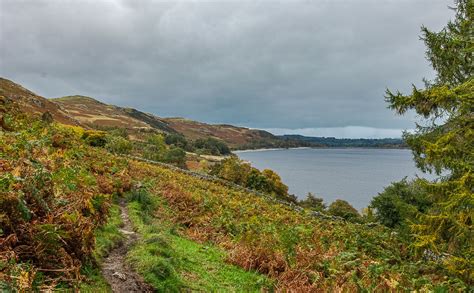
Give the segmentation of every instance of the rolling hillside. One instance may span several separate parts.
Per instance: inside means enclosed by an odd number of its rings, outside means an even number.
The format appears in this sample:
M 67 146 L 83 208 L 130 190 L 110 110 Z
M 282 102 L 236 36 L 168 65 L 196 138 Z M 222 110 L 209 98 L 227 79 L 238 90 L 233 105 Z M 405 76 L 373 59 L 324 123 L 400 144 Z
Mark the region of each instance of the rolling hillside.
M 240 148 L 258 142 L 270 144 L 279 142 L 279 139 L 270 133 L 262 130 L 251 129 L 247 128 L 224 124 L 208 124 L 183 118 L 165 118 L 164 120 L 175 130 L 191 140 L 208 137 L 214 137 L 224 141 L 230 146 L 234 148 Z
M 69 114 L 67 110 L 66 110 L 58 104 L 36 94 L 18 84 L 15 83 L 7 79 L 0 77 L 0 96 L 10 99 L 16 102 L 22 111 L 38 116 L 46 112 L 51 113 L 53 119 L 59 122 L 70 125 L 80 125 L 80 123 L 74 116 Z
M 124 108 L 113 105 L 109 105 L 96 100 L 90 97 L 76 95 L 74 96 L 68 96 L 60 98 L 51 99 L 51 101 L 59 105 L 63 108 L 67 110 L 69 114 L 73 116 L 83 124 L 93 127 L 116 127 L 125 128 L 131 130 L 149 130 L 153 129 L 165 132 L 175 132 L 160 118 L 151 114 L 141 112 L 137 110 L 129 108 Z

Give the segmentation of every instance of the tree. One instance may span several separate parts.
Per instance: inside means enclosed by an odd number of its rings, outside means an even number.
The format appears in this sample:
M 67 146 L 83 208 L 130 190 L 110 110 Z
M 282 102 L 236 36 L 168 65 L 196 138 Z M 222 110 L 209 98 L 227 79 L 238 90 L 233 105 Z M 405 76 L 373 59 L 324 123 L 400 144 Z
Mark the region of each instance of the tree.
M 224 142 L 214 138 L 210 137 L 203 139 L 198 139 L 194 142 L 193 146 L 197 149 L 202 150 L 200 151 L 207 154 L 216 155 L 227 155 L 231 153 L 231 152 L 229 148 Z
M 184 149 L 188 146 L 188 142 L 184 136 L 180 134 L 172 133 L 168 134 L 167 134 L 165 138 L 165 143 L 169 145 L 173 145 L 180 148 Z
M 158 161 L 162 161 L 167 151 L 167 147 L 165 143 L 164 137 L 162 135 L 155 134 L 151 135 L 147 138 L 147 144 L 145 148 L 144 155 L 147 159 L 155 160 Z
M 305 208 L 312 209 L 310 210 L 318 211 L 320 212 L 325 210 L 326 209 L 326 205 L 324 203 L 322 198 L 318 198 L 313 194 L 310 192 L 305 200 L 301 200 L 299 203 L 299 205 Z
M 375 209 L 375 216 L 378 221 L 384 225 L 391 228 L 400 228 L 403 230 L 407 228 L 410 222 L 415 222 L 420 213 L 426 213 L 432 205 L 429 195 L 424 188 L 425 180 L 420 179 L 408 182 L 405 177 L 402 181 L 393 183 L 387 187 L 377 196 L 372 199 L 370 207 Z
M 474 186 L 474 99 L 473 56 L 474 52 L 473 31 L 474 2 L 470 0 L 458 0 L 455 9 L 455 19 L 439 32 L 433 32 L 426 28 L 422 27 L 422 39 L 427 47 L 426 55 L 437 74 L 435 81 L 425 81 L 426 88 L 422 90 L 414 86 L 411 95 L 404 95 L 399 92 L 394 93 L 387 89 L 386 100 L 399 115 L 412 110 L 425 119 L 424 125 L 417 125 L 415 133 L 404 133 L 404 138 L 411 149 L 417 166 L 424 171 L 434 172 L 440 176 L 439 180 L 425 185 L 433 201 L 433 205 L 426 213 L 421 215 L 419 223 L 411 227 L 416 240 L 415 247 L 422 249 L 430 249 L 435 252 L 446 252 L 451 255 L 445 262 L 447 269 L 466 279 L 473 279 L 474 275 L 469 268 L 473 266 L 472 253 L 473 234 L 472 230 L 474 198 L 473 192 Z
M 282 181 L 280 176 L 272 170 L 268 169 L 266 169 L 262 171 L 263 177 L 264 175 L 267 179 L 270 185 L 271 190 L 269 191 L 272 193 L 283 199 L 288 200 L 288 186 L 285 185 Z
M 358 221 L 360 217 L 360 215 L 356 209 L 350 205 L 347 201 L 339 199 L 337 199 L 337 200 L 331 203 L 328 208 L 328 213 L 335 216 L 341 217 L 349 221 Z
M 182 149 L 178 147 L 173 147 L 167 151 L 164 155 L 163 161 L 168 163 L 172 163 L 176 164 L 180 166 L 184 166 L 186 161 L 186 152 Z

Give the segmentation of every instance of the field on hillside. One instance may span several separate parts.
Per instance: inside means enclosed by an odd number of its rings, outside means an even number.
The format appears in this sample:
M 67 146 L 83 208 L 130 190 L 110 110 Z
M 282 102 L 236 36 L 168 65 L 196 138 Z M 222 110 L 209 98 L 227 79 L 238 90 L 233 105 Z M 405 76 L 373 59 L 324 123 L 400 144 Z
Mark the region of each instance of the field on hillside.
M 113 228 L 103 230 L 114 221 L 114 204 L 120 198 L 128 201 L 128 211 L 141 240 L 127 254 L 127 261 L 155 288 L 193 289 L 192 284 L 203 290 L 238 289 L 238 284 L 245 283 L 244 289 L 255 290 L 266 288 L 281 291 L 292 289 L 307 291 L 339 290 L 348 291 L 453 290 L 466 288 L 462 282 L 446 274 L 440 261 L 426 259 L 413 253 L 409 243 L 405 243 L 397 234 L 379 225 L 370 226 L 314 217 L 306 210 L 297 211 L 291 207 L 221 183 L 203 179 L 172 169 L 111 154 L 101 147 L 92 147 L 83 137 L 84 129 L 37 119 L 25 114 L 10 99 L 0 98 L 1 128 L 0 137 L 0 289 L 7 291 L 70 288 L 93 288 L 98 284 L 107 289 L 98 269 L 105 254 L 120 238 L 119 230 Z M 157 260 L 153 264 L 145 261 L 151 257 Z M 203 272 L 202 267 L 213 268 Z

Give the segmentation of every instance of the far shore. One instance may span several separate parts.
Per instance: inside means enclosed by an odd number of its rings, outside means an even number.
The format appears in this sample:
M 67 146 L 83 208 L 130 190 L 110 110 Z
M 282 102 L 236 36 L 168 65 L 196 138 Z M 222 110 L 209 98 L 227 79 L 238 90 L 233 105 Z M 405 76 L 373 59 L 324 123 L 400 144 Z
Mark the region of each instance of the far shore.
M 383 147 L 354 147 L 356 146 L 344 147 L 340 146 L 336 147 L 322 146 L 317 146 L 319 147 L 313 146 L 315 147 L 304 147 L 282 148 L 266 148 L 252 149 L 232 150 L 232 153 L 238 154 L 236 153 L 253 152 L 270 151 L 283 150 L 304 149 L 410 149 L 407 147 L 389 147 L 391 146 Z

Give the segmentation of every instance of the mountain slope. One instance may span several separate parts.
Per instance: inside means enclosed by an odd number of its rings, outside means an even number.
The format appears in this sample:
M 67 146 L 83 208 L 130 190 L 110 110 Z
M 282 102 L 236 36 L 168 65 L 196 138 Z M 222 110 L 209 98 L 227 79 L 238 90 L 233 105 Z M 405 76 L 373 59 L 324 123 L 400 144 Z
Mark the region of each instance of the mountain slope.
M 234 126 L 225 124 L 209 124 L 182 118 L 165 118 L 164 120 L 168 123 L 170 127 L 181 133 L 186 137 L 192 140 L 208 137 L 214 137 L 224 141 L 232 147 L 236 148 L 251 144 L 257 141 L 267 141 L 268 143 L 279 140 L 278 138 L 266 131 Z
M 38 95 L 16 83 L 4 78 L 0 78 L 0 95 L 8 99 L 15 101 L 21 109 L 22 111 L 36 115 L 40 115 L 46 112 L 51 113 L 53 119 L 59 122 L 70 125 L 79 125 L 80 123 L 63 108 L 58 104 Z
M 89 97 L 75 95 L 52 99 L 51 100 L 65 109 L 79 121 L 84 124 L 94 127 L 118 127 L 133 130 L 143 129 L 148 130 L 154 129 L 166 132 L 175 132 L 172 128 L 168 127 L 166 123 L 162 121 L 159 117 L 149 114 L 141 112 L 137 110 L 129 108 L 124 108 L 113 105 L 106 104 Z
M 106 104 L 89 97 L 75 95 L 60 98 L 50 99 L 68 111 L 68 113 L 83 124 L 92 127 L 119 127 L 131 130 L 138 130 L 140 129 L 149 130 L 153 129 L 168 133 L 180 133 L 190 140 L 194 140 L 211 137 L 219 139 L 223 141 L 233 148 L 279 147 L 283 141 L 270 133 L 262 130 L 257 130 L 229 125 L 221 124 L 208 124 L 181 118 L 162 118 L 131 108 L 123 108 L 118 106 Z

